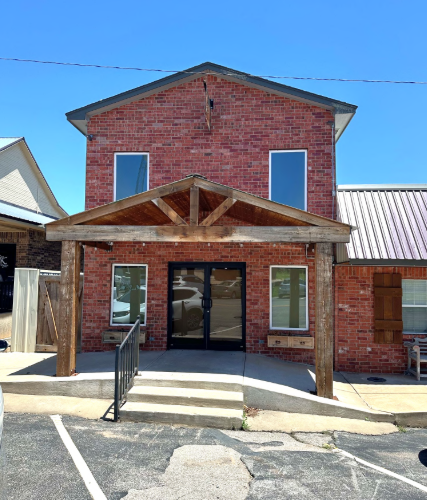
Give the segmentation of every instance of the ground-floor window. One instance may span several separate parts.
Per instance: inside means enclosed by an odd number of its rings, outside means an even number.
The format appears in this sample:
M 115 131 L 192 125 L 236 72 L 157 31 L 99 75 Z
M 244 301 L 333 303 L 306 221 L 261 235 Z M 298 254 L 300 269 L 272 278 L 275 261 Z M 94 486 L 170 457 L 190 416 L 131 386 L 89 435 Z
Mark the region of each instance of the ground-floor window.
M 412 280 L 404 279 L 402 280 L 403 298 L 402 308 L 403 324 L 403 331 L 410 333 L 427 333 L 427 280 Z
M 147 266 L 143 264 L 113 264 L 112 275 L 111 319 L 110 317 L 111 325 L 133 325 L 139 314 L 141 325 L 146 325 L 146 299 L 147 277 Z
M 270 266 L 270 328 L 275 329 L 298 330 L 308 330 L 308 307 L 307 294 L 308 270 L 306 266 Z

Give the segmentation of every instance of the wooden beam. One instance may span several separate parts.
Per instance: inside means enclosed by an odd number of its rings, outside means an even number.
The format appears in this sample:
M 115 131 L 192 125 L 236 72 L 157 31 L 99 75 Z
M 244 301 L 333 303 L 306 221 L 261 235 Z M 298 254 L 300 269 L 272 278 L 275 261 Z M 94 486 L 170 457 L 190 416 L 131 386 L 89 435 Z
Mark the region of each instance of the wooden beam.
M 199 188 L 193 185 L 190 189 L 190 226 L 198 226 L 199 214 Z
M 153 203 L 175 224 L 179 226 L 186 226 L 187 224 L 184 219 L 182 219 L 180 215 L 162 199 L 161 198 L 157 198 L 152 200 Z
M 85 241 L 83 245 L 88 246 L 102 249 L 109 252 L 112 250 L 112 245 L 108 243 L 104 242 Z
M 237 200 L 236 200 L 232 198 L 228 198 L 222 202 L 208 217 L 201 222 L 200 226 L 210 226 L 230 209 L 234 204 Z
M 55 376 L 60 377 L 70 376 L 75 373 L 76 361 L 76 348 L 78 325 L 78 315 L 80 267 L 80 245 L 75 241 L 62 241 L 61 266 L 60 303 L 58 338 L 57 371 Z
M 194 182 L 194 186 L 198 186 L 201 189 L 217 193 L 226 197 L 231 197 L 237 201 L 239 201 L 280 214 L 318 226 L 348 226 L 340 222 L 310 213 L 299 209 L 284 205 L 237 190 L 215 183 L 198 178 L 195 178 Z
M 318 396 L 333 399 L 333 321 L 334 317 L 333 302 L 332 260 L 333 254 L 332 243 L 317 243 L 315 257 L 315 337 L 316 349 L 316 387 Z
M 83 242 L 96 240 L 103 241 L 177 242 L 275 242 L 308 243 L 331 242 L 349 242 L 349 230 L 346 226 L 338 227 L 280 226 L 212 226 L 208 227 L 200 226 L 114 226 L 78 225 L 76 226 L 47 226 L 46 239 L 52 241 L 70 240 Z
M 194 178 L 185 178 L 183 180 L 153 189 L 139 194 L 79 213 L 50 223 L 46 225 L 66 225 L 81 224 L 93 220 L 102 216 L 107 216 L 119 211 L 145 203 L 157 198 L 161 198 L 171 194 L 187 190 L 194 184 Z

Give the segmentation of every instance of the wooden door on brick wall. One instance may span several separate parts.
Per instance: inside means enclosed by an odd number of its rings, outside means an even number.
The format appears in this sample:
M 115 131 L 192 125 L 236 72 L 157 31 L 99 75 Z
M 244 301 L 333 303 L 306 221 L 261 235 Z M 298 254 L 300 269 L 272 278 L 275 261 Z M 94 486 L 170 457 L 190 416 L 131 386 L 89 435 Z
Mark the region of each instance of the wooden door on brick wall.
M 374 273 L 375 321 L 374 342 L 381 344 L 402 344 L 403 340 L 402 331 L 403 331 L 402 310 L 402 278 L 401 274 L 393 273 Z

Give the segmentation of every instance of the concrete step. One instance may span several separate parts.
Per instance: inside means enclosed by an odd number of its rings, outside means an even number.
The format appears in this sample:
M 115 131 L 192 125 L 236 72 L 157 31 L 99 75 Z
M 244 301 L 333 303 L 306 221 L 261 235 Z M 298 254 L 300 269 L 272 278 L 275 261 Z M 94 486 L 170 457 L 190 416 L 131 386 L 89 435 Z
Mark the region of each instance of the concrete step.
M 219 408 L 213 408 L 173 405 L 154 404 L 128 401 L 123 406 L 120 411 L 120 417 L 121 421 L 178 424 L 199 427 L 207 427 L 225 429 L 240 429 L 242 424 L 243 414 L 242 410 Z
M 162 372 L 142 371 L 135 377 L 134 382 L 135 386 L 171 387 L 226 391 L 237 392 L 243 392 L 243 376 L 237 375 L 214 374 L 174 372 Z
M 199 389 L 172 387 L 144 386 L 133 386 L 127 396 L 127 401 L 157 404 L 161 404 L 218 408 L 225 408 L 239 410 L 243 411 L 243 392 Z

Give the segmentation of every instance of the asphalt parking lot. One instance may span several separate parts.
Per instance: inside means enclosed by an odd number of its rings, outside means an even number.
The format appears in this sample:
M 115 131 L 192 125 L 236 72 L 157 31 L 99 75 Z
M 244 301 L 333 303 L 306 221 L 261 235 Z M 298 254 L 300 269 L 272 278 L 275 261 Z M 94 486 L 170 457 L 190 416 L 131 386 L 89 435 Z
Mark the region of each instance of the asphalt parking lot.
M 328 442 L 363 459 L 427 486 L 427 430 L 411 430 L 384 436 L 364 436 L 344 433 L 295 435 L 178 427 L 162 425 L 123 423 L 116 424 L 106 421 L 95 421 L 63 416 L 62 422 L 106 498 L 110 499 L 145 500 L 275 499 L 279 498 L 302 499 L 426 499 L 427 493 L 323 447 Z M 3 451 L 4 473 L 7 490 L 4 497 L 11 500 L 50 499 L 84 500 L 91 498 L 85 483 L 51 418 L 45 415 L 5 414 Z

